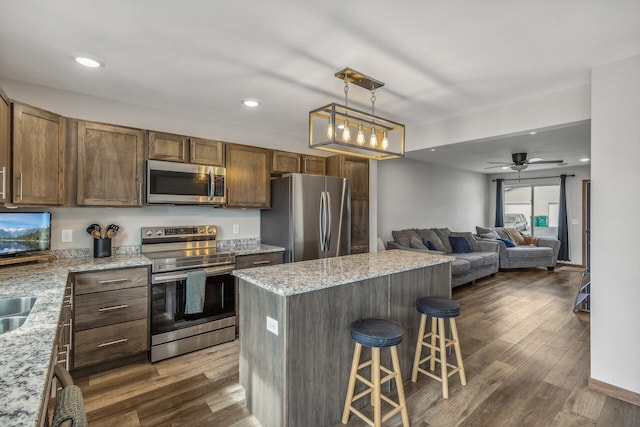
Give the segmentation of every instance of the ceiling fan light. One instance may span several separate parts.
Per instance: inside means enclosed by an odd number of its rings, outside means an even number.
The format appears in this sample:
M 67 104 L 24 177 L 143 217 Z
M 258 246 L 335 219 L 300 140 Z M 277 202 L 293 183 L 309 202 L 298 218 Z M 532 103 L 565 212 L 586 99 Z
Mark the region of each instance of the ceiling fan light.
M 517 171 L 521 171 L 527 168 L 529 166 L 525 164 L 520 164 L 522 165 L 513 165 L 512 164 L 511 169 Z

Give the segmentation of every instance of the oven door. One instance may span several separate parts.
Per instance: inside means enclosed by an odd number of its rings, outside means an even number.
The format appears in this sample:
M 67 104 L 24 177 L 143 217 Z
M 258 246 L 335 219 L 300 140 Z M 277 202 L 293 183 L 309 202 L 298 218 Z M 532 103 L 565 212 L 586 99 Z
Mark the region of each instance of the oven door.
M 223 168 L 204 165 L 190 164 L 185 164 L 163 161 L 147 160 L 147 204 L 205 204 L 220 205 L 225 202 L 225 182 L 226 170 Z
M 186 292 L 186 272 L 179 272 L 156 274 L 152 274 L 151 295 L 151 335 L 158 335 L 182 329 L 189 328 L 218 320 L 235 316 L 235 279 L 230 273 L 235 266 L 228 266 L 209 269 L 204 269 L 207 273 L 203 309 L 202 313 L 192 314 L 185 314 Z

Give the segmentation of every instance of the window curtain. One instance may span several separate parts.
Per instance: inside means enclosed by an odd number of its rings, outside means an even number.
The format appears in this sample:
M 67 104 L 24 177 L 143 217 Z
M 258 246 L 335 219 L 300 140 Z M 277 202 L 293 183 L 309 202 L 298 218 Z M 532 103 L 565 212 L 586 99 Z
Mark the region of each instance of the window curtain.
M 504 179 L 496 179 L 496 208 L 495 213 L 496 211 L 495 222 L 495 227 L 504 227 L 504 194 L 503 187 Z
M 558 260 L 566 261 L 570 261 L 569 256 L 569 249 L 568 228 L 566 200 L 566 175 L 562 173 L 560 187 L 559 206 L 558 231 L 558 238 L 561 243 L 558 256 Z

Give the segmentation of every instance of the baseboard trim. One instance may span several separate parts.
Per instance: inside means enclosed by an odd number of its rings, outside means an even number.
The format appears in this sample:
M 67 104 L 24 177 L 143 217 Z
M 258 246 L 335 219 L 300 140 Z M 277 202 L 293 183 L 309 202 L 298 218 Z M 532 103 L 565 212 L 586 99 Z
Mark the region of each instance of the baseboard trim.
M 589 389 L 606 395 L 626 402 L 640 407 L 640 394 L 591 378 L 589 378 L 588 385 Z
M 558 266 L 575 267 L 580 268 L 585 268 L 585 266 L 580 264 L 575 264 L 563 262 L 558 261 L 557 263 L 557 267 Z

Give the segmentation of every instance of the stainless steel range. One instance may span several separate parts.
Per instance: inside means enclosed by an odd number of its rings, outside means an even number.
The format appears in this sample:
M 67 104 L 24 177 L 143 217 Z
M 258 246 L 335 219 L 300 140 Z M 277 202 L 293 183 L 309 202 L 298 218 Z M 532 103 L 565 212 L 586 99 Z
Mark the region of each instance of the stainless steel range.
M 235 339 L 236 314 L 235 309 L 235 281 L 231 273 L 235 268 L 235 253 L 218 250 L 216 242 L 216 227 L 212 225 L 196 226 L 148 227 L 141 228 L 141 250 L 144 255 L 152 260 L 151 277 L 151 362 L 157 361 Z M 205 272 L 204 290 L 194 284 L 198 275 L 191 273 L 200 270 Z M 189 298 L 198 298 L 200 306 L 193 311 Z

